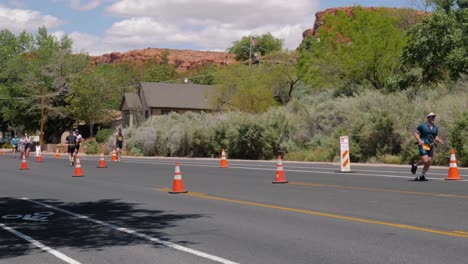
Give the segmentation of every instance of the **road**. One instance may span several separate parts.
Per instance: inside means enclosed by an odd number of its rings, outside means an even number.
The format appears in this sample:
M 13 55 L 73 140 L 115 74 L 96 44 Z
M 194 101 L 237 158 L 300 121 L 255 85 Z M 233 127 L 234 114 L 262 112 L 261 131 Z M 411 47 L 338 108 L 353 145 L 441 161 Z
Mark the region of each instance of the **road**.
M 140 264 L 153 263 L 243 263 L 266 264 L 304 263 L 357 264 L 397 263 L 426 264 L 466 264 L 468 259 L 468 169 L 459 169 L 464 181 L 445 181 L 449 168 L 433 168 L 428 175 L 429 182 L 414 182 L 408 166 L 351 165 L 352 173 L 339 173 L 337 164 L 283 162 L 287 184 L 271 184 L 275 177 L 276 161 L 250 161 L 228 160 L 230 168 L 219 168 L 219 159 L 125 158 L 119 163 L 106 160 L 108 168 L 97 168 L 99 157 L 86 156 L 81 158 L 83 177 L 73 177 L 76 168 L 68 166 L 64 157 L 43 156 L 44 162 L 40 163 L 33 158 L 27 160 L 29 170 L 20 170 L 20 159 L 6 155 L 0 157 L 0 264 L 71 263 L 136 263 Z M 186 194 L 169 194 L 174 177 L 175 161 L 179 163 Z

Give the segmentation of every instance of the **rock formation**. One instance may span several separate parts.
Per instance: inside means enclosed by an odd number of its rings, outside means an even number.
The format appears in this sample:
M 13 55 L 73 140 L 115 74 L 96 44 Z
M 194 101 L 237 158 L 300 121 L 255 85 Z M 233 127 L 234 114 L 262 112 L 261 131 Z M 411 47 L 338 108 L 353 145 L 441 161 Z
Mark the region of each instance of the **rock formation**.
M 149 48 L 141 50 L 134 50 L 126 52 L 115 52 L 108 54 L 104 54 L 100 56 L 91 56 L 91 60 L 94 65 L 102 63 L 119 63 L 126 62 L 143 63 L 152 60 L 160 61 L 164 51 L 168 52 L 169 63 L 176 65 L 178 70 L 187 70 L 192 69 L 198 65 L 215 64 L 219 66 L 230 64 L 236 62 L 234 54 L 229 54 L 226 52 L 204 51 L 182 50 L 168 49 Z

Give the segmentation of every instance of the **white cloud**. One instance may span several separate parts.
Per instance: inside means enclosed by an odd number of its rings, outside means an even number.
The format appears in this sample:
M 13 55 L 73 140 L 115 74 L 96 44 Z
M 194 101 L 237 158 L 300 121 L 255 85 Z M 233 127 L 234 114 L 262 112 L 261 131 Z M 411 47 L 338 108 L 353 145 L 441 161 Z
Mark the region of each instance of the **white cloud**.
M 106 32 L 102 39 L 102 43 L 113 43 L 126 50 L 147 47 L 178 47 L 183 46 L 196 47 L 203 50 L 225 50 L 232 45 L 232 42 L 250 34 L 259 35 L 270 32 L 276 37 L 284 40 L 284 48 L 295 49 L 299 45 L 302 39 L 302 32 L 307 29 L 312 28 L 314 17 L 318 4 L 318 0 L 268 0 L 262 1 L 242 0 L 117 0 L 106 9 L 109 14 L 125 17 L 125 19 L 113 24 Z
M 73 44 L 74 52 L 78 53 L 81 52 L 89 53 L 91 55 L 99 55 L 112 52 L 121 50 L 125 48 L 115 43 L 109 43 L 105 40 L 100 37 L 92 36 L 94 35 L 85 34 L 77 32 L 74 32 L 68 35 L 73 40 Z
M 68 33 L 74 41 L 75 50 L 80 51 L 84 50 L 93 55 L 97 55 L 114 51 L 122 52 L 135 49 L 140 49 L 149 47 L 164 48 L 211 50 L 224 51 L 243 36 L 271 33 L 276 37 L 284 40 L 284 47 L 290 49 L 296 49 L 301 42 L 303 31 L 313 27 L 314 15 L 317 9 L 319 0 L 266 0 L 262 1 L 246 0 L 90 0 L 86 1 L 74 0 L 54 0 L 58 1 L 67 1 L 73 9 L 89 10 L 97 7 L 105 3 L 111 3 L 106 10 L 106 14 L 123 18 L 119 21 L 114 23 L 100 36 L 94 36 L 81 32 Z
M 48 29 L 55 28 L 62 24 L 62 21 L 56 17 L 48 15 L 44 15 L 37 11 L 30 10 L 24 9 L 12 9 L 4 7 L 0 5 L 0 28 L 9 30 L 15 33 L 18 33 L 22 31 L 32 32 L 36 32 L 39 27 L 44 26 Z

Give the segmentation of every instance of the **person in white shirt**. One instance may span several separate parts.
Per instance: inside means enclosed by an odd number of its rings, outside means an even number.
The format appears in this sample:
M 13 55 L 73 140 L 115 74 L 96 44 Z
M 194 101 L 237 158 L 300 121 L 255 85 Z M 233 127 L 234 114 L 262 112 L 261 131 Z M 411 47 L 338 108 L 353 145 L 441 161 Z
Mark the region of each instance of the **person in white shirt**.
M 78 129 L 76 129 L 75 132 L 76 139 L 75 156 L 77 156 L 80 148 L 81 143 L 83 140 L 82 135 L 80 134 Z

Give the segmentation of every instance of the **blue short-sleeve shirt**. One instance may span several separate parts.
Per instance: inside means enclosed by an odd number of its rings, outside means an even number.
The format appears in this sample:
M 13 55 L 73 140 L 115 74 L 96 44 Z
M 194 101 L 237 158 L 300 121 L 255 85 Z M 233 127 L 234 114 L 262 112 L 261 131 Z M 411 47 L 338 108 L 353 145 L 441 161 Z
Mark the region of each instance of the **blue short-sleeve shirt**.
M 426 121 L 425 123 L 423 123 L 416 128 L 416 132 L 420 134 L 420 138 L 422 139 L 425 144 L 429 144 L 433 143 L 433 142 L 436 137 L 438 133 L 438 127 L 434 124 L 432 129 Z

